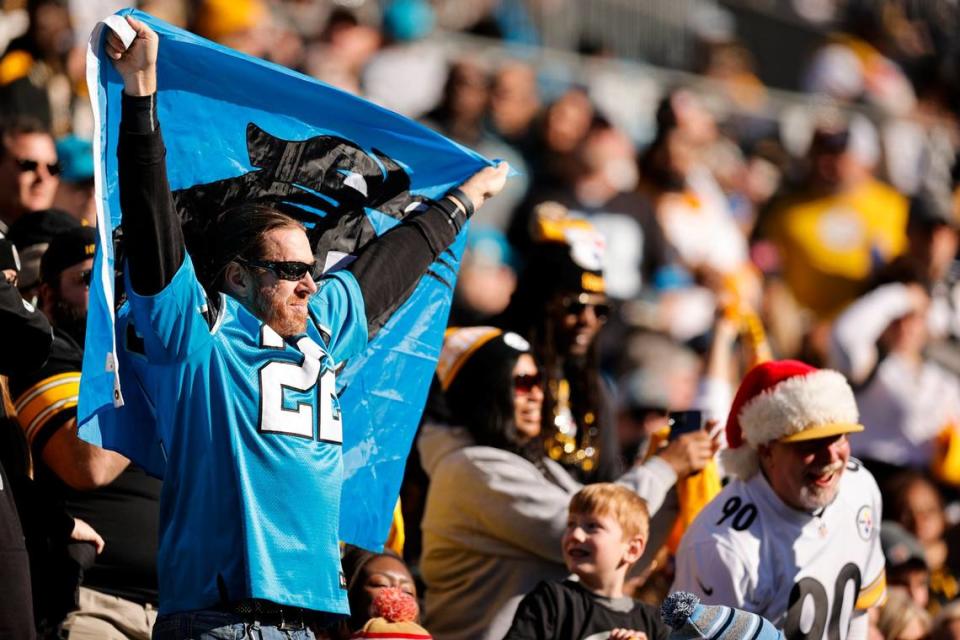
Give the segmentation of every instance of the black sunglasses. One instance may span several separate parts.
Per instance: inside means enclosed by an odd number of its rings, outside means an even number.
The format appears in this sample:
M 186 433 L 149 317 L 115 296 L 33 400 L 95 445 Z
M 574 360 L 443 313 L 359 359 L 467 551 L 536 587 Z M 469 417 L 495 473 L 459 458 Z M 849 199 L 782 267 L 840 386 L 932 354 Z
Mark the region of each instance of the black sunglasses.
M 34 171 L 35 173 L 40 165 L 44 166 L 50 176 L 58 176 L 61 172 L 61 166 L 59 162 L 55 162 L 50 164 L 38 162 L 34 160 L 17 158 L 15 160 L 21 172 Z
M 535 387 L 539 387 L 541 383 L 539 374 L 520 374 L 513 377 L 513 386 L 516 391 L 524 393 L 529 393 Z
M 599 321 L 606 321 L 609 317 L 611 310 L 610 304 L 604 301 L 594 300 L 588 299 L 586 295 L 576 297 L 564 298 L 561 303 L 564 311 L 569 314 L 579 316 L 588 307 L 592 307 L 595 315 Z
M 280 261 L 250 260 L 241 258 L 237 258 L 238 262 L 244 265 L 271 271 L 280 279 L 297 282 L 301 280 L 308 272 L 315 281 L 320 275 L 317 262 L 309 263 L 294 261 Z
M 92 279 L 92 270 L 84 270 L 79 273 L 80 281 L 86 286 L 89 287 L 91 283 Z

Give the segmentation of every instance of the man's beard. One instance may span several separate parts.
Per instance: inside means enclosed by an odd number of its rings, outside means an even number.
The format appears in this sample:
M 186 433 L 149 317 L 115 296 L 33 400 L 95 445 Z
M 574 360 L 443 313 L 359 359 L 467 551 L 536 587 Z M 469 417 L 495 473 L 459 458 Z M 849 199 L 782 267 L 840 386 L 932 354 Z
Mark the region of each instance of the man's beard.
M 280 300 L 273 296 L 265 295 L 265 291 L 257 288 L 254 292 L 252 303 L 255 314 L 276 332 L 280 337 L 286 338 L 301 334 L 306 331 L 307 315 L 306 310 L 301 314 L 289 305 L 290 299 Z M 307 304 L 307 299 L 303 299 L 303 303 Z
M 805 484 L 801 486 L 798 497 L 798 502 L 805 510 L 814 511 L 824 508 L 834 501 L 839 490 L 839 484 L 840 476 L 843 471 L 844 463 L 839 462 L 832 465 L 828 465 L 824 470 L 817 470 L 823 472 L 830 471 L 838 474 L 833 480 L 829 487 L 818 487 L 814 485 Z
M 52 310 L 52 323 L 57 329 L 66 333 L 71 337 L 82 347 L 84 346 L 86 329 L 87 315 L 87 310 L 78 308 L 65 302 L 64 300 L 58 299 L 55 303 Z

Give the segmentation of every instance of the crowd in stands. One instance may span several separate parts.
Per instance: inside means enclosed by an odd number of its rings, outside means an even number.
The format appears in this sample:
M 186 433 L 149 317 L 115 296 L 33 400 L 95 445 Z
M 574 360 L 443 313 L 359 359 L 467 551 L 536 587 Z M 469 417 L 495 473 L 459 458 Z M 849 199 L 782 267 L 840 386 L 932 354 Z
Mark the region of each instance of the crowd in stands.
M 31 631 L 8 626 L 11 637 L 148 638 L 157 615 L 156 562 L 160 483 L 124 458 L 78 439 L 75 419 L 96 226 L 91 110 L 85 84 L 86 39 L 96 19 L 129 5 L 240 51 L 275 62 L 409 116 L 489 158 L 505 159 L 518 173 L 471 221 L 440 361 L 401 489 L 402 533 L 382 555 L 347 548 L 343 563 L 353 616 L 323 637 L 349 638 L 386 608 L 414 610 L 402 623 L 440 639 L 558 637 L 531 634 L 558 606 L 593 608 L 623 616 L 614 638 L 669 636 L 653 609 L 669 594 L 683 531 L 726 479 L 727 420 L 740 381 L 755 364 L 789 358 L 842 373 L 852 390 L 865 431 L 848 435 L 853 455 L 875 476 L 883 501 L 880 531 L 888 588 L 886 603 L 870 610 L 870 639 L 959 639 L 960 631 L 960 12 L 950 2 L 823 0 L 833 17 L 788 94 L 763 84 L 754 52 L 731 35 L 701 41 L 702 60 L 691 69 L 658 70 L 639 95 L 602 42 L 584 42 L 576 60 L 533 53 L 551 2 L 428 0 L 3 0 L 0 16 L 0 290 L 0 492 L 0 541 L 20 541 L 0 553 L 0 585 L 30 595 L 34 611 Z M 578 563 L 577 544 L 589 544 L 583 517 L 614 520 L 631 569 L 585 595 L 601 570 Z M 671 412 L 699 410 L 704 429 L 670 437 Z M 7 574 L 6 554 L 27 556 L 30 576 Z M 609 487 L 626 487 L 645 501 L 641 509 Z

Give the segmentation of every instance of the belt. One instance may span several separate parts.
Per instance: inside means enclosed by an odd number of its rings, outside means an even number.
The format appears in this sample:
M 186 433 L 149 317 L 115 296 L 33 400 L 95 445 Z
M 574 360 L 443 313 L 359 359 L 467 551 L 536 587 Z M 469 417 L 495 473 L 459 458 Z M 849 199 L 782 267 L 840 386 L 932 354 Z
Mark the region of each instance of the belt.
M 238 616 L 249 622 L 257 622 L 263 625 L 276 627 L 283 630 L 295 630 L 304 629 L 313 623 L 318 623 L 322 628 L 329 618 L 327 613 L 291 606 L 281 605 L 270 601 L 259 599 L 246 599 L 221 605 L 220 609 Z

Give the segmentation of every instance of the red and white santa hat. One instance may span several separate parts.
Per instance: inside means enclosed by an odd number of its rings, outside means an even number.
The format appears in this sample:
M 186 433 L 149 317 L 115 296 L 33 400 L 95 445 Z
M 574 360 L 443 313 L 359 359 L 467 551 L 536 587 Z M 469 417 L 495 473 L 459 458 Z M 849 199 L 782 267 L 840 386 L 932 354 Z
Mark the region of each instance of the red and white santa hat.
M 720 454 L 726 472 L 745 480 L 754 475 L 759 467 L 758 446 L 774 442 L 797 442 L 863 431 L 853 392 L 843 375 L 835 371 L 815 368 L 798 360 L 766 361 L 751 369 L 742 380 L 733 402 L 726 426 L 727 448 Z

